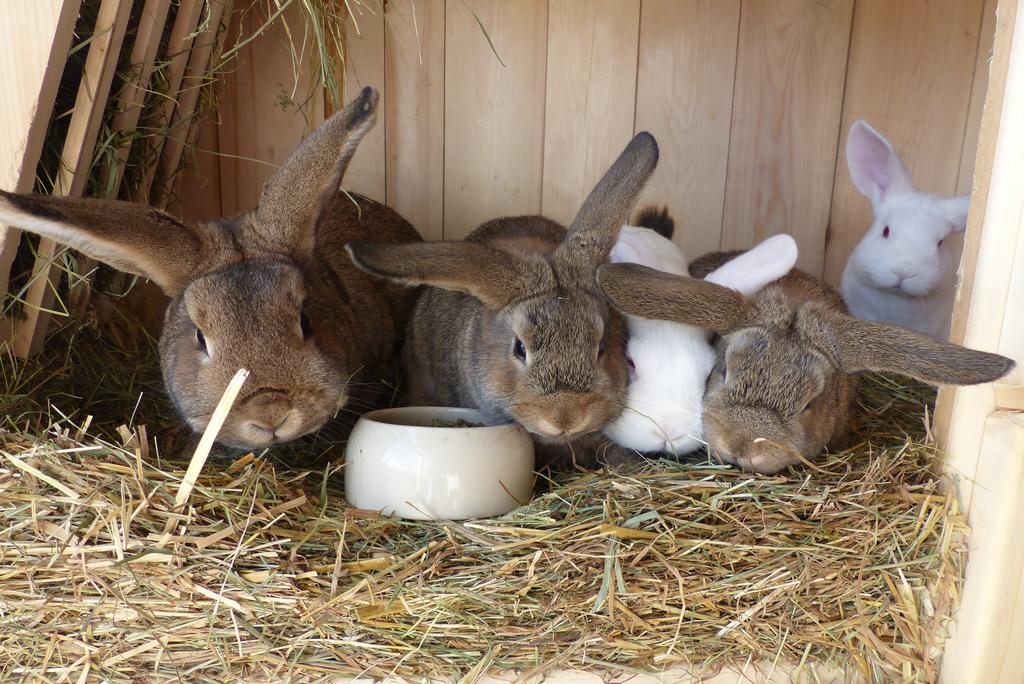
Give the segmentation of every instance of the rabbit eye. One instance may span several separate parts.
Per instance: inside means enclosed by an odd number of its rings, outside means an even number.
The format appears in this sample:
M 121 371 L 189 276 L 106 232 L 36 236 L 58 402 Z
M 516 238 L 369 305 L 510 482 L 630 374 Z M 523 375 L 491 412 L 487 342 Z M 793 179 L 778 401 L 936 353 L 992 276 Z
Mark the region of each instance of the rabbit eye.
M 516 337 L 514 343 L 513 352 L 517 359 L 521 361 L 525 362 L 527 356 L 526 349 L 524 344 L 520 338 Z
M 635 363 L 631 358 L 627 356 L 626 359 L 628 366 L 629 371 L 631 375 L 635 375 L 636 371 Z
M 602 340 L 599 345 L 598 352 L 598 357 L 599 359 L 604 355 L 605 351 L 605 344 L 604 340 Z
M 308 340 L 312 336 L 314 331 L 310 319 L 304 311 L 300 313 L 300 326 L 302 334 L 304 340 Z
M 940 239 L 937 244 L 938 247 L 941 247 L 942 245 L 944 240 L 942 239 Z
M 201 330 L 197 326 L 196 331 L 196 340 L 198 344 L 200 349 L 203 353 L 208 355 L 208 350 L 206 340 Z
M 887 239 L 889 237 L 890 233 L 890 228 L 887 226 L 885 226 L 882 232 L 882 237 Z

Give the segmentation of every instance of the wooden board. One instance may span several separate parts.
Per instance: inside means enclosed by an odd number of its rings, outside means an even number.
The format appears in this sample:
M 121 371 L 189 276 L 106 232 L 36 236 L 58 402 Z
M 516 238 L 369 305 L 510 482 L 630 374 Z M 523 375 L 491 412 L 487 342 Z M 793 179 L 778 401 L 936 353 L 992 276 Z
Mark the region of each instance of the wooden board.
M 870 202 L 857 191 L 850 178 L 845 155 L 846 134 L 854 121 L 863 118 L 890 140 L 906 165 L 916 185 L 923 190 L 950 194 L 956 189 L 984 0 L 858 0 L 850 49 L 850 60 L 839 147 L 839 155 L 824 273 L 829 283 L 838 284 L 847 258 L 872 221 Z
M 130 56 L 130 78 L 119 86 L 116 97 L 116 109 L 111 122 L 111 132 L 132 131 L 137 127 L 142 111 L 167 18 L 170 7 L 170 0 L 145 0 L 136 30 Z M 107 197 L 116 198 L 132 146 L 130 137 L 115 150 L 113 164 L 105 166 L 100 185 Z
M 316 84 L 316 68 L 311 59 L 296 65 L 292 63 L 292 55 L 301 53 L 301 46 L 309 42 L 300 7 L 293 3 L 284 10 L 283 21 L 275 21 L 261 34 L 238 50 L 231 70 L 223 81 L 220 96 L 220 125 L 218 131 L 218 152 L 220 156 L 221 197 L 222 212 L 227 215 L 257 206 L 263 184 L 304 137 L 324 120 L 324 100 Z M 227 46 L 231 50 L 239 30 L 249 37 L 268 20 L 263 4 L 259 3 L 244 14 L 242 27 L 236 25 L 230 30 Z
M 97 136 L 110 90 L 119 53 L 127 28 L 131 5 L 117 0 L 103 0 L 98 11 L 93 37 L 88 45 L 88 51 L 61 156 L 61 161 L 53 191 L 53 195 L 77 197 L 83 193 L 92 163 Z M 25 357 L 40 351 L 48 328 L 49 316 L 47 312 L 53 305 L 59 274 L 52 261 L 59 248 L 53 240 L 41 237 L 37 249 L 37 258 L 29 287 L 25 295 L 24 318 L 16 322 L 14 350 L 17 355 Z
M 720 249 L 724 204 L 741 0 L 699 0 L 680 4 L 674 0 L 646 0 L 643 4 L 639 46 L 639 66 L 636 109 L 636 130 L 650 130 L 659 142 L 660 157 L 658 166 L 640 202 L 666 204 L 677 221 L 675 239 L 690 259 Z
M 426 239 L 440 239 L 443 234 L 444 182 L 444 116 L 445 0 L 393 0 L 387 4 L 387 33 L 386 37 L 384 115 L 376 126 L 385 130 L 386 168 L 386 199 L 388 204 L 410 222 Z
M 636 92 L 640 9 L 640 0 L 550 0 L 549 5 L 543 171 L 542 214 L 566 225 L 571 222 L 587 196 L 633 135 Z
M 162 68 L 166 92 L 179 94 L 187 66 L 190 49 L 202 16 L 205 3 L 204 0 L 181 0 L 179 5 L 163 57 L 166 63 Z M 136 190 L 135 200 L 149 203 L 151 190 L 157 174 L 158 164 L 152 162 L 148 167 L 140 185 Z M 175 98 L 168 98 L 159 112 L 155 125 L 162 126 L 169 131 L 176 103 Z M 148 147 L 147 160 L 160 160 L 166 139 L 166 135 L 152 135 L 147 140 Z
M 844 77 L 853 6 L 852 0 L 821 2 L 813 0 L 744 3 L 741 18 L 723 226 L 722 245 L 725 249 L 747 248 L 772 234 L 791 233 L 801 247 L 798 266 L 813 274 L 820 274 L 834 171 Z
M 981 119 L 989 83 L 989 65 L 992 59 L 996 17 L 997 0 L 985 0 L 974 68 L 972 78 L 972 85 L 955 193 L 963 194 L 972 192 L 974 170 Z
M 386 98 L 385 67 L 385 12 L 380 0 L 363 0 L 349 3 L 351 13 L 346 26 L 346 48 L 344 98 L 346 102 L 353 99 L 363 87 L 370 86 L 377 88 L 381 95 L 381 100 L 378 105 L 378 119 L 374 128 L 365 135 L 351 161 L 343 183 L 344 187 L 381 202 L 386 200 L 385 156 L 386 152 L 385 115 L 388 110 Z
M 445 175 L 444 238 L 461 238 L 486 220 L 502 216 L 538 213 L 541 209 L 547 20 L 547 3 L 543 0 L 519 0 L 510 3 L 499 0 L 465 0 L 446 4 L 445 104 Z
M 234 0 L 207 0 L 209 10 L 204 19 L 204 25 L 198 34 L 193 38 L 184 75 L 181 82 L 181 88 L 169 127 L 170 133 L 164 145 L 154 186 L 149 194 L 154 205 L 162 208 L 166 207 L 171 198 L 184 151 L 194 139 L 197 131 L 195 115 L 205 82 L 211 57 L 215 51 L 220 52 L 219 43 L 225 39 L 221 29 L 222 20 L 226 14 L 230 15 Z
M 950 683 L 977 682 L 1013 684 L 1024 680 L 1024 660 L 1020 655 L 1024 646 L 1024 546 L 1020 542 L 1020 521 L 1024 519 L 1024 412 L 994 412 L 985 422 L 980 457 L 982 466 L 976 474 L 978 485 L 986 493 L 976 499 L 970 514 L 971 533 L 964 588 L 953 635 L 947 644 L 942 663 L 941 681 Z
M 8 87 L 0 101 L 0 124 L 4 133 L 0 137 L 0 188 L 10 191 L 30 192 L 34 183 L 36 166 L 38 162 L 79 11 L 80 0 L 42 0 L 31 3 L 0 3 L 0 25 L 22 27 L 0 42 L 0 73 L 9 75 Z M 0 224 L 0 293 L 6 292 L 11 268 L 20 239 L 20 231 Z M 7 340 L 10 334 L 9 326 L 0 341 Z
M 1019 405 L 1024 399 L 1024 309 L 1019 305 L 1024 293 L 1024 103 L 1024 16 L 1017 0 L 999 0 L 989 89 L 980 124 L 974 194 L 964 249 L 961 284 L 954 313 L 952 338 L 969 346 L 1000 352 L 1017 360 L 1018 368 L 996 385 L 942 390 L 937 407 L 935 434 L 948 453 L 946 467 L 965 506 L 972 531 L 965 583 L 954 633 L 945 645 L 941 682 L 1018 682 L 1024 679 L 1024 571 L 1024 552 L 1019 541 L 1019 524 L 1024 515 L 1024 416 Z M 997 410 L 1002 403 L 1012 410 Z

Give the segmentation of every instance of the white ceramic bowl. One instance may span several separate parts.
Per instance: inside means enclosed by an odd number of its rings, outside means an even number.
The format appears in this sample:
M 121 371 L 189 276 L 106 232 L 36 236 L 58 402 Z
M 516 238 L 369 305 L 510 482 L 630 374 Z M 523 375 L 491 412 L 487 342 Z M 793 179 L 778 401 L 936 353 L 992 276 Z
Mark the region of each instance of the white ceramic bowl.
M 348 438 L 344 475 L 346 498 L 351 506 L 412 519 L 463 519 L 501 515 L 530 500 L 533 492 L 534 449 L 532 439 L 522 427 L 514 423 L 479 427 L 434 427 L 435 422 L 454 422 L 483 423 L 483 416 L 476 410 L 445 407 L 409 407 L 375 411 L 362 415 Z

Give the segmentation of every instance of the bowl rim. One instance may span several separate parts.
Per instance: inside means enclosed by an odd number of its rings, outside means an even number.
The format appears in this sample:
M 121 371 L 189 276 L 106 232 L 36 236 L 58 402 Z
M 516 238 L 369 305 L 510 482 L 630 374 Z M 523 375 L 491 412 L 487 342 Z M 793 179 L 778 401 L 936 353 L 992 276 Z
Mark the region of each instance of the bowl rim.
M 406 430 L 443 431 L 485 431 L 513 427 L 523 429 L 516 421 L 510 421 L 493 425 L 461 426 L 447 426 L 417 425 L 378 419 L 384 414 L 402 413 L 408 411 L 430 411 L 443 412 L 449 415 L 453 413 L 463 413 L 472 417 L 463 418 L 470 422 L 483 422 L 484 418 L 482 413 L 477 409 L 462 407 L 438 406 L 418 406 L 394 407 L 370 411 L 360 416 L 359 420 L 376 425 L 385 425 Z

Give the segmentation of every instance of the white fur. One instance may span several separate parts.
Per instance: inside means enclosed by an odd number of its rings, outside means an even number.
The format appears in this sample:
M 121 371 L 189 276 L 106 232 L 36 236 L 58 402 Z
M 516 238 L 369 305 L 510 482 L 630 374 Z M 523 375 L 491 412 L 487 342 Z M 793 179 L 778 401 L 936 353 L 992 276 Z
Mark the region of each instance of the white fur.
M 709 341 L 709 334 L 700 328 L 673 322 L 627 317 L 629 332 L 628 355 L 633 364 L 625 408 L 620 417 L 605 428 L 605 434 L 618 444 L 644 453 L 661 452 L 684 454 L 696 450 L 703 445 L 702 406 L 707 380 L 715 362 L 715 352 Z M 707 276 L 708 280 L 751 295 L 786 273 L 794 266 L 797 256 L 797 245 L 789 235 L 776 235 L 732 260 Z M 613 262 L 637 263 L 678 275 L 688 275 L 686 258 L 677 245 L 649 229 L 624 226 L 610 257 Z
M 965 229 L 970 196 L 944 197 L 916 191 L 904 166 L 888 141 L 864 121 L 856 121 L 850 129 L 847 145 L 847 159 L 854 185 L 872 202 L 874 221 L 846 263 L 841 284 L 841 293 L 852 314 L 859 318 L 898 324 L 937 337 L 947 337 L 955 285 L 955 270 L 960 257 L 949 235 Z M 890 230 L 887 238 L 883 236 L 886 226 Z

